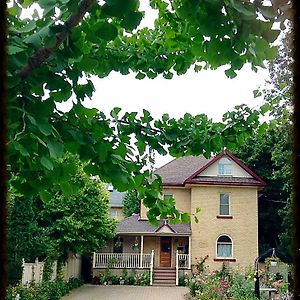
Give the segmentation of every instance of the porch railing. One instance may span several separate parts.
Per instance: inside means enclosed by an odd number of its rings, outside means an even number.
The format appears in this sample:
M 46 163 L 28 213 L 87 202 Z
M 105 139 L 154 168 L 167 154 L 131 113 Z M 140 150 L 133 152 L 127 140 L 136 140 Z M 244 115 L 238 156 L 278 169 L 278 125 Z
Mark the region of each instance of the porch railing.
M 93 257 L 93 268 L 149 268 L 150 270 L 151 262 L 151 254 L 147 254 L 133 253 L 98 253 L 94 252 Z
M 189 267 L 189 254 L 178 254 L 178 268 L 181 269 L 188 269 Z
M 189 254 L 179 254 L 177 249 L 176 254 L 176 285 L 180 284 L 179 283 L 179 269 L 189 269 L 190 267 L 190 263 Z

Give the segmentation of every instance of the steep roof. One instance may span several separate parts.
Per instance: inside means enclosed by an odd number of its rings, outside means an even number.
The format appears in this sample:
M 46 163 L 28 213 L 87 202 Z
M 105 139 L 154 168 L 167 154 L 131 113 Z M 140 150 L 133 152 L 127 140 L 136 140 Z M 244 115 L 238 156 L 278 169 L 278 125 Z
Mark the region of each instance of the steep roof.
M 188 156 L 186 157 L 182 157 L 175 159 L 163 166 L 156 170 L 155 173 L 161 176 L 163 181 L 163 185 L 184 185 L 186 179 L 196 172 L 202 167 L 206 165 L 210 160 L 202 156 Z
M 204 184 L 235 185 L 258 186 L 266 186 L 265 182 L 257 175 L 247 167 L 237 158 L 229 151 L 227 150 L 211 158 L 209 160 L 202 156 L 190 156 L 178 158 L 173 160 L 167 164 L 156 170 L 155 173 L 162 177 L 162 181 L 164 186 L 183 186 L 186 184 Z M 249 174 L 253 178 L 223 176 L 221 177 L 215 176 L 197 176 L 207 168 L 224 156 L 226 156 L 233 160 L 237 165 Z
M 190 235 L 191 233 L 191 228 L 190 223 L 171 224 L 167 223 L 165 224 L 166 221 L 160 220 L 158 226 L 152 226 L 148 220 L 140 219 L 139 215 L 133 215 L 124 219 L 118 224 L 117 229 L 117 233 L 120 234 L 131 234 L 138 233 L 148 235 L 154 234 L 156 235 L 160 228 L 166 225 L 173 231 L 174 235 Z

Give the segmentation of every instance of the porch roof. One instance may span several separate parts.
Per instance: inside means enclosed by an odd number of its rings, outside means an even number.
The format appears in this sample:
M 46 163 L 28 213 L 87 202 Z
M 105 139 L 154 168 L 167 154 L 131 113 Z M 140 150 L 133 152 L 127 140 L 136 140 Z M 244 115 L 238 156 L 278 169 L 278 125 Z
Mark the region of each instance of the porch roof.
M 190 223 L 173 224 L 169 224 L 162 220 L 160 221 L 158 226 L 152 226 L 148 220 L 140 219 L 140 215 L 133 215 L 124 219 L 118 224 L 117 229 L 117 234 L 130 234 L 153 235 L 157 235 L 155 236 L 164 235 L 170 235 L 174 236 L 179 235 L 191 235 L 191 228 Z M 171 230 L 166 233 L 159 230 L 165 225 Z

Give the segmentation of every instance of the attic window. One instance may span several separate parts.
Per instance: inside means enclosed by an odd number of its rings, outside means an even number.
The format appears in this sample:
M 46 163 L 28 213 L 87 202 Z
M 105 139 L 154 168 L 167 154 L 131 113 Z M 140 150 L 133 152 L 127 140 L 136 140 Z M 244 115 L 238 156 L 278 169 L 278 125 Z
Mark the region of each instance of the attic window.
M 218 170 L 218 174 L 221 175 L 232 175 L 232 162 L 226 157 L 224 157 L 219 160 Z

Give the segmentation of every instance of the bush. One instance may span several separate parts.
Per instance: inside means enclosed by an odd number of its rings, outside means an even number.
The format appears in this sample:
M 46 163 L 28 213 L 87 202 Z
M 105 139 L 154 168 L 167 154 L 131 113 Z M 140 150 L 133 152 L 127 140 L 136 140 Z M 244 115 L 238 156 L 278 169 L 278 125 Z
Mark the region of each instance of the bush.
M 62 280 L 58 280 L 51 282 L 45 282 L 38 284 L 31 283 L 27 286 L 23 285 L 10 286 L 7 290 L 6 300 L 15 300 L 17 295 L 19 294 L 21 300 L 57 300 L 64 296 L 64 295 L 68 294 L 71 289 L 81 286 L 83 283 L 82 279 L 72 278 L 67 282 Z

